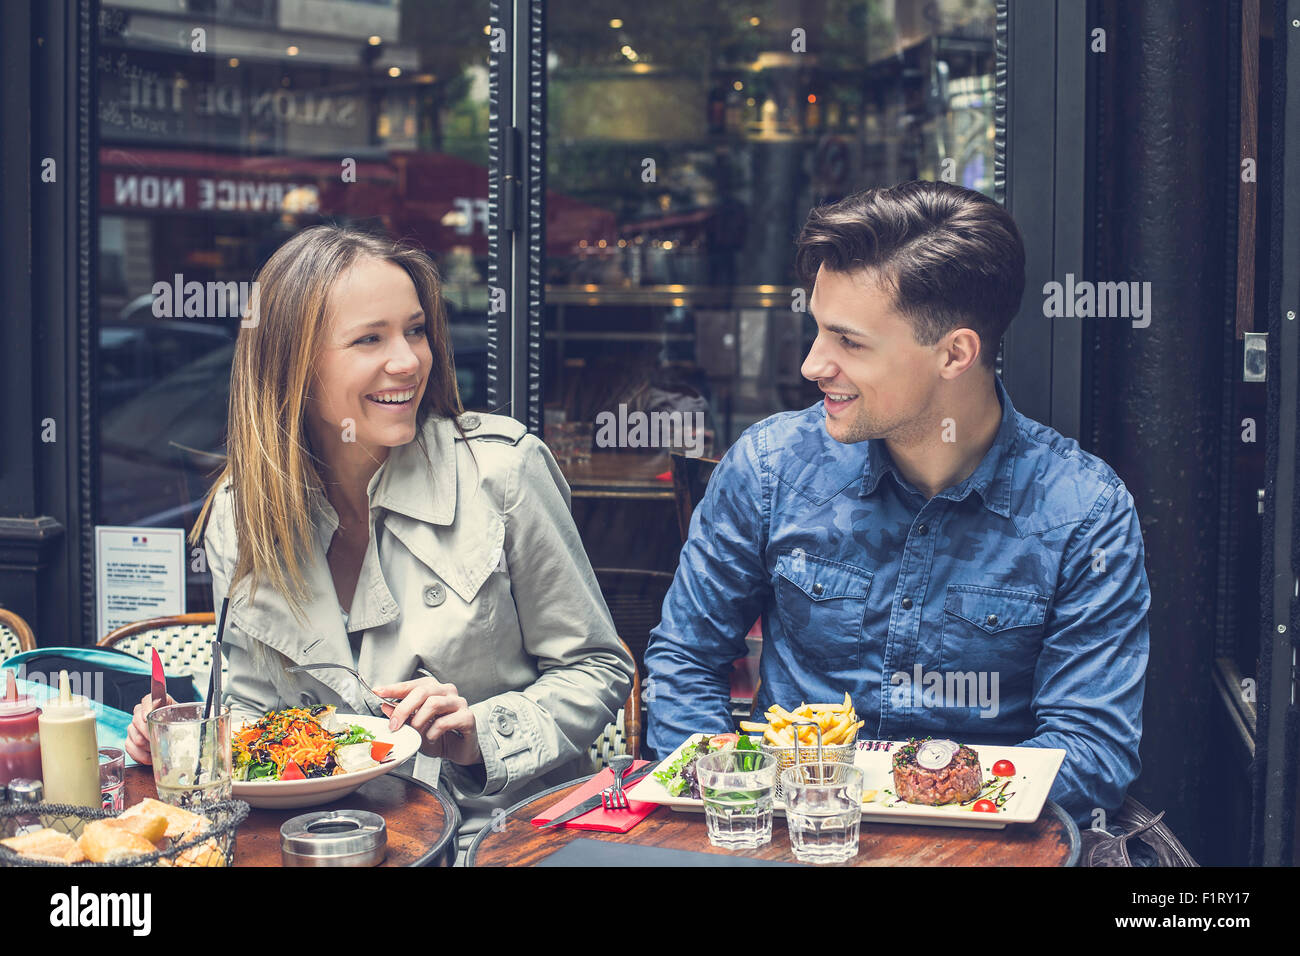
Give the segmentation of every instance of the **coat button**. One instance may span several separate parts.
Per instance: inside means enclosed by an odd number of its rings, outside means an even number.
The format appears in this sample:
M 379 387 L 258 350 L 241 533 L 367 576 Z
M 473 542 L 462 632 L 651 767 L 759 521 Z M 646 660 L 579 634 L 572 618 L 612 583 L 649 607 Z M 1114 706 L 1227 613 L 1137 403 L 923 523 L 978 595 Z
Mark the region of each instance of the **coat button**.
M 994 614 L 989 614 L 986 619 L 986 624 L 991 627 L 998 625 L 998 617 Z
M 824 590 L 823 586 L 819 583 L 815 583 L 812 588 L 812 593 L 817 596 L 821 596 Z
M 459 423 L 463 431 L 471 431 L 477 429 L 481 424 L 481 418 L 477 415 L 472 413 L 463 415 L 459 418 Z
M 424 589 L 423 596 L 424 603 L 428 606 L 433 607 L 441 605 L 446 600 L 446 591 L 443 585 L 439 583 L 435 583 L 428 586 Z
M 909 610 L 912 608 L 913 604 L 912 600 L 909 598 L 904 598 L 901 603 L 902 608 L 905 610 Z
M 300 696 L 300 700 L 302 707 L 307 708 L 317 706 L 317 701 L 314 695 L 304 691 Z
M 503 737 L 510 737 L 516 729 L 517 719 L 513 711 L 498 707 L 494 709 L 492 717 L 494 727 L 499 735 Z

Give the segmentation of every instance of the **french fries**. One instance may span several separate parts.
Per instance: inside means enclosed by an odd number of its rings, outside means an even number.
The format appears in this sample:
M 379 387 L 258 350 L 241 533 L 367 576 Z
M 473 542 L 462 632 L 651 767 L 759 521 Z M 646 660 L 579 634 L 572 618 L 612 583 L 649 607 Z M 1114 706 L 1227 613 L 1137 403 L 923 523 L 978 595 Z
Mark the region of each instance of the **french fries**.
M 843 702 L 834 704 L 813 704 L 803 703 L 791 712 L 775 704 L 764 713 L 768 722 L 740 721 L 740 730 L 749 733 L 762 733 L 765 742 L 777 747 L 790 747 L 816 744 L 816 732 L 813 726 L 794 726 L 800 721 L 812 721 L 820 728 L 823 745 L 848 743 L 865 721 L 858 720 L 849 694 L 846 692 Z

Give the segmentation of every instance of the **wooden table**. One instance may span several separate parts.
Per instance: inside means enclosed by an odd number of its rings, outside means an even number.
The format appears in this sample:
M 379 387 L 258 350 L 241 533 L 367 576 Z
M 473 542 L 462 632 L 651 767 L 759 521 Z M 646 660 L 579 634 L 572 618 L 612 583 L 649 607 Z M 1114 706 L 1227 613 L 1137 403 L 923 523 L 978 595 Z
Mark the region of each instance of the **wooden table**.
M 329 804 L 285 810 L 252 809 L 236 834 L 234 866 L 282 866 L 279 833 L 280 826 L 293 816 L 334 807 L 372 811 L 384 817 L 387 830 L 387 856 L 381 866 L 452 866 L 458 849 L 455 836 L 460 824 L 459 810 L 450 799 L 425 783 L 404 774 L 391 772 L 366 782 L 351 795 Z M 147 797 L 157 798 L 151 766 L 132 766 L 125 770 L 125 806 L 129 807 Z
M 1080 853 L 1080 838 L 1077 826 L 1059 806 L 1048 800 L 1036 823 L 1007 825 L 1003 830 L 991 830 L 862 822 L 858 854 L 847 866 L 1075 866 Z M 626 835 L 569 828 L 540 829 L 527 822 L 591 778 L 587 777 L 552 789 L 521 802 L 508 810 L 505 827 L 485 827 L 477 836 L 468 853 L 467 866 L 532 866 L 574 839 L 583 838 L 720 854 L 731 854 L 795 863 L 783 815 L 774 815 L 772 841 L 758 850 L 732 851 L 714 847 L 708 842 L 704 814 L 659 808 Z

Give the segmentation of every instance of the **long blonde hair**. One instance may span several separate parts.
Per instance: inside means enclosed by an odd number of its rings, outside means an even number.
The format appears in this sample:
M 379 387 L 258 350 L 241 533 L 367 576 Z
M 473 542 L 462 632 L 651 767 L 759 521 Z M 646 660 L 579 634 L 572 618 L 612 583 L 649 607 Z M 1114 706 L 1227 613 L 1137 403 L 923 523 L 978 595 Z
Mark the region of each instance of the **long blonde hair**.
M 301 621 L 309 595 L 303 570 L 313 546 L 312 497 L 325 490 L 306 431 L 305 410 L 316 357 L 322 348 L 328 329 L 327 300 L 335 281 L 359 259 L 370 258 L 395 263 L 411 277 L 425 316 L 425 331 L 433 357 L 431 374 L 416 414 L 417 438 L 423 449 L 423 426 L 430 414 L 453 418 L 462 412 L 439 277 L 433 263 L 424 252 L 389 239 L 332 225 L 315 225 L 296 234 L 275 251 L 255 276 L 255 322 L 238 333 L 231 374 L 226 464 L 209 491 L 190 535 L 190 544 L 198 545 L 216 495 L 229 478 L 238 555 L 228 589 L 251 573 L 250 601 L 263 581 L 286 598 Z

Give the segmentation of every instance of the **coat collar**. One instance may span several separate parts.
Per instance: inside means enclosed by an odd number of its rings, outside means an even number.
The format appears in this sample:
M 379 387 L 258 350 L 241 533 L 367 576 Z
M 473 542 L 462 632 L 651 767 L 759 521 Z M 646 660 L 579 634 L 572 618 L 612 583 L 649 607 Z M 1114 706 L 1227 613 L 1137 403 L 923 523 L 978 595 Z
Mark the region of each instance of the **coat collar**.
M 452 421 L 431 415 L 422 431 L 428 455 L 416 440 L 393 449 L 372 477 L 367 489 L 372 515 L 378 507 L 413 520 L 397 519 L 389 523 L 414 555 L 440 575 L 455 590 L 469 601 L 487 575 L 476 565 L 471 573 L 462 574 L 459 562 L 439 549 L 432 539 L 434 527 L 452 525 L 457 509 L 457 464 Z M 310 599 L 304 608 L 306 625 L 294 617 L 288 601 L 268 585 L 259 586 L 255 604 L 248 601 L 249 579 L 242 580 L 231 596 L 230 621 L 245 633 L 287 657 L 294 664 L 351 661 L 351 650 L 325 553 L 339 520 L 322 492 L 313 497 L 317 546 L 303 570 Z M 399 616 L 399 609 L 380 575 L 366 591 L 364 581 L 359 581 L 353 605 L 353 625 L 367 629 L 388 623 Z M 355 708 L 365 708 L 355 680 L 346 672 L 334 670 L 311 671 L 309 676 L 331 688 Z M 491 528 L 482 544 L 499 555 L 504 528 Z M 373 533 L 367 563 L 378 560 Z M 229 528 L 228 539 L 233 540 L 234 528 Z
M 432 415 L 426 420 L 422 433 L 425 447 L 417 440 L 395 448 L 372 477 L 367 489 L 372 511 L 378 507 L 435 525 L 449 526 L 455 517 L 457 500 L 457 471 L 454 428 L 451 419 Z

